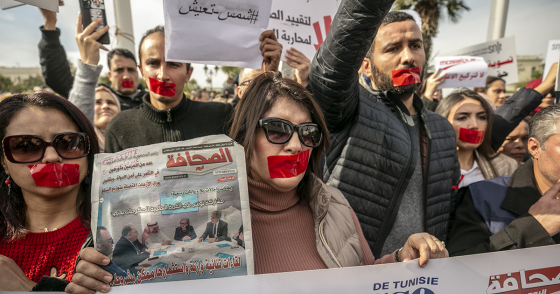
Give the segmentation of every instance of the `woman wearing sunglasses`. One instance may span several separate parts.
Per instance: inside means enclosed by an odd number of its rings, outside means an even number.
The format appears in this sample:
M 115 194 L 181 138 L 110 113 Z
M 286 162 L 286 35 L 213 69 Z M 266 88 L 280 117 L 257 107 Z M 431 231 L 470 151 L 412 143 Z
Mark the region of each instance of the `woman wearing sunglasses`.
M 434 237 L 426 233 L 415 234 L 410 237 L 402 249 L 375 260 L 363 235 L 356 216 L 340 191 L 323 183 L 320 177 L 320 164 L 322 153 L 329 147 L 329 137 L 324 119 L 318 106 L 308 92 L 295 81 L 284 79 L 270 72 L 259 76 L 252 81 L 236 109 L 229 136 L 244 146 L 247 164 L 252 233 L 254 251 L 255 273 L 260 274 L 344 267 L 412 260 L 419 257 L 419 265 L 424 266 L 429 258 L 448 257 L 447 251 L 442 243 Z M 112 277 L 94 265 L 105 265 L 108 261 L 103 262 L 103 256 L 94 250 L 86 249 L 80 255 L 82 259 L 75 280 L 67 287 L 66 292 L 86 293 L 88 288 L 105 292 L 103 280 Z
M 28 291 L 35 290 L 58 291 L 63 290 L 72 277 L 78 253 L 89 233 L 91 175 L 94 155 L 99 150 L 94 130 L 86 117 L 70 102 L 53 94 L 39 93 L 30 95 L 15 95 L 0 102 L 0 138 L 3 138 L 0 153 L 0 267 L 3 271 L 0 275 L 0 291 Z

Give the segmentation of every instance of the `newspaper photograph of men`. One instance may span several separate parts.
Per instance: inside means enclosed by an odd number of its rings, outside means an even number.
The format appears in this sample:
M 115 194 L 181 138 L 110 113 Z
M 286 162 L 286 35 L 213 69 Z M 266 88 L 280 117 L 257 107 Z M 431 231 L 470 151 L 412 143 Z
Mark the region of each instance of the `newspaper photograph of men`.
M 252 244 L 247 182 L 243 147 L 222 134 L 178 142 L 157 144 L 133 148 L 112 154 L 100 154 L 96 156 L 92 194 L 92 227 L 96 223 L 95 246 L 98 251 L 110 257 L 111 263 L 103 268 L 114 276 L 111 286 L 116 286 L 156 282 L 214 278 L 246 275 L 254 273 L 252 257 Z M 243 234 L 243 242 L 238 242 L 240 230 Z

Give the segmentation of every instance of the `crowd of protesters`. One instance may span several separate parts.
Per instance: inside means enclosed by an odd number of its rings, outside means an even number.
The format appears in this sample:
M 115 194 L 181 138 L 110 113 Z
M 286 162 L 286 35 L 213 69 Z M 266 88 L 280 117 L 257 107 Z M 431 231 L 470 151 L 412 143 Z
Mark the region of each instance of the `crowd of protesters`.
M 71 75 L 56 23 L 56 13 L 41 9 L 45 21 L 39 51 L 44 80 L 56 94 L 41 91 L 34 94 L 9 95 L 0 102 L 0 164 L 0 268 L 0 291 L 63 291 L 75 293 L 107 292 L 113 276 L 107 271 L 114 266 L 108 257 L 113 251 L 113 241 L 107 229 L 90 225 L 93 158 L 97 152 L 112 152 L 155 143 L 181 141 L 214 134 L 226 134 L 245 148 L 256 274 L 285 272 L 390 263 L 417 259 L 422 268 L 429 259 L 555 244 L 560 241 L 560 105 L 555 103 L 556 63 L 547 74 L 506 98 L 504 79 L 488 76 L 485 88 L 460 89 L 444 97 L 438 88 L 444 77 L 439 71 L 425 74 L 421 83 L 397 85 L 391 78 L 392 71 L 422 68 L 427 64 L 421 32 L 413 17 L 403 12 L 389 12 L 393 0 L 343 2 L 322 45 L 311 61 L 295 48 L 287 49 L 287 64 L 294 68 L 294 79 L 283 78 L 278 69 L 283 48 L 272 31 L 261 33 L 262 69 L 242 69 L 233 86 L 224 88 L 221 95 L 200 90 L 185 96 L 184 87 L 193 72 L 192 64 L 165 61 L 165 29 L 161 25 L 147 31 L 139 42 L 138 59 L 127 49 L 110 50 L 107 62 L 110 85 L 97 84 L 101 71 L 99 50 L 108 50 L 96 40 L 110 28 L 97 29 L 100 19 L 83 29 L 79 15 L 75 34 L 80 54 L 75 77 Z M 305 156 L 310 160 L 305 172 L 287 179 L 270 178 L 266 157 L 277 155 Z M 319 241 L 317 215 L 325 215 L 327 243 Z M 49 174 L 58 170 L 74 176 L 56 180 Z M 126 232 L 141 245 L 135 227 Z M 96 231 L 98 243 L 94 246 L 90 232 Z M 140 77 L 149 83 L 145 88 L 139 81 Z M 243 236 L 242 228 L 235 236 Z

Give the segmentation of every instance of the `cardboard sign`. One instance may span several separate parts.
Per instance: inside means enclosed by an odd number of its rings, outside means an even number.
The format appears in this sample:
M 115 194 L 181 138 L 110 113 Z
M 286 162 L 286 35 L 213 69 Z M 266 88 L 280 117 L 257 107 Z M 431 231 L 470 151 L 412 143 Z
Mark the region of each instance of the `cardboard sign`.
M 462 56 L 450 56 L 446 57 L 436 57 L 434 60 L 435 69 L 441 68 L 440 75 L 446 74 L 445 81 L 437 89 L 447 88 L 468 87 L 484 87 L 486 82 L 488 66 L 484 59 L 482 57 Z
M 557 62 L 559 61 L 560 51 L 560 40 L 549 40 L 549 43 L 547 49 L 547 53 L 545 61 L 545 65 L 543 73 L 543 79 L 545 79 L 553 63 Z
M 337 5 L 335 0 L 277 0 L 272 2 L 272 7 L 268 29 L 274 31 L 278 40 L 283 46 L 282 60 L 286 61 L 285 55 L 286 50 L 293 47 L 303 53 L 308 59 L 312 60 L 316 52 L 325 39 L 337 10 Z
M 444 54 L 442 56 L 471 56 L 482 57 L 488 65 L 488 75 L 500 77 L 506 81 L 506 84 L 518 83 L 518 73 L 516 49 L 514 35 L 497 40 L 487 42 L 467 47 Z
M 177 282 L 135 285 L 110 289 L 112 294 L 129 293 L 133 294 L 152 293 L 176 293 L 187 288 L 192 292 L 206 292 L 217 285 L 226 285 L 231 289 L 242 289 L 233 293 L 262 293 L 273 294 L 296 293 L 315 293 L 328 294 L 351 293 L 390 294 L 438 294 L 447 293 L 460 294 L 489 293 L 526 294 L 530 293 L 553 294 L 560 290 L 560 259 L 557 255 L 560 245 L 500 252 L 432 260 L 423 268 L 419 268 L 417 260 L 401 263 L 309 271 L 304 271 L 223 278 L 219 280 L 201 279 Z
M 49 10 L 56 12 L 60 11 L 59 10 L 59 4 L 58 0 L 16 0 L 18 1 L 10 0 L 0 0 L 0 8 L 4 10 L 7 9 L 16 7 L 27 4 L 30 5 Z
M 262 56 L 259 48 L 260 44 L 259 38 L 262 32 L 267 29 L 272 0 L 191 0 L 187 1 L 175 0 L 164 0 L 165 40 L 166 61 L 170 61 L 186 63 L 190 62 L 226 66 L 244 67 L 260 69 L 262 64 Z

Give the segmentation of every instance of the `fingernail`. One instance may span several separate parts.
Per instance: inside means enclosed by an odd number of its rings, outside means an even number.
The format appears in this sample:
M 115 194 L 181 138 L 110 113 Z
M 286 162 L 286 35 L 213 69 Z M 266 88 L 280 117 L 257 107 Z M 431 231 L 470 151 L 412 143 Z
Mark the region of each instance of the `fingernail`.
M 112 276 L 110 275 L 106 276 L 103 278 L 104 281 L 108 283 L 111 282 L 112 278 Z
M 109 264 L 110 260 L 108 258 L 104 258 L 102 261 L 103 264 Z
M 89 290 L 89 292 L 90 294 L 94 294 L 96 292 L 93 290 Z
M 110 286 L 108 285 L 104 285 L 101 287 L 103 292 L 108 292 L 110 288 Z

